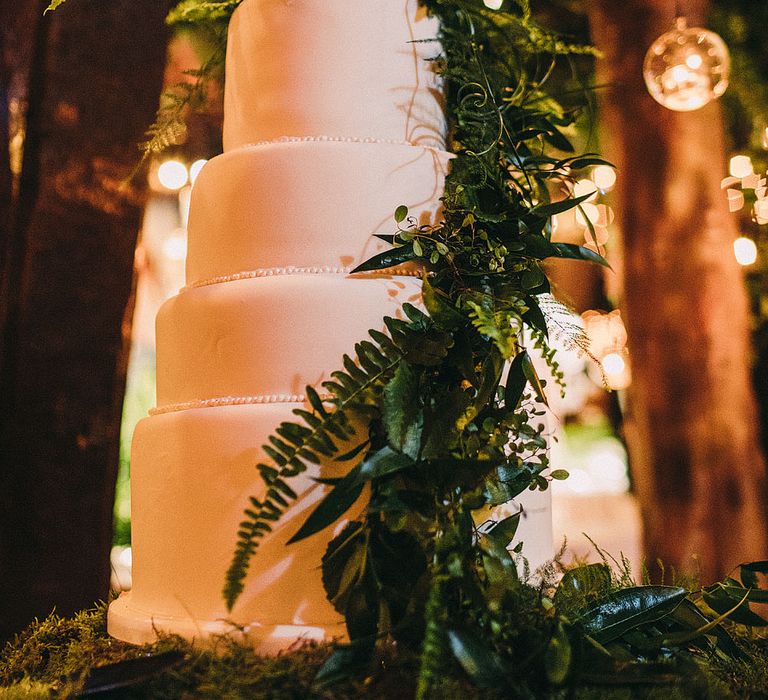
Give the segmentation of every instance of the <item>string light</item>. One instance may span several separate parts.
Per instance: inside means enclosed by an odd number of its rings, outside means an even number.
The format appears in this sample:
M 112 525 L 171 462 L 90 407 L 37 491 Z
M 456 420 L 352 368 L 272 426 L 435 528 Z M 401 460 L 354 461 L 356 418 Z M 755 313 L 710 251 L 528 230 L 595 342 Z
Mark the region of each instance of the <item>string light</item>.
M 688 28 L 685 17 L 678 17 L 672 30 L 657 38 L 648 49 L 644 60 L 643 73 L 646 85 L 652 97 L 663 106 L 675 111 L 690 111 L 698 109 L 724 93 L 728 85 L 730 62 L 729 52 L 722 38 L 713 32 L 700 27 Z
M 599 189 L 604 192 L 610 191 L 616 183 L 617 176 L 615 171 L 612 167 L 605 165 L 599 165 L 592 171 L 591 176 L 592 180 Z
M 192 163 L 189 170 L 189 178 L 190 184 L 194 184 L 200 172 L 205 164 L 207 163 L 207 159 L 199 159 Z
M 588 179 L 581 179 L 576 182 L 573 187 L 573 191 L 574 197 L 579 197 L 587 195 L 592 195 L 585 202 L 592 202 L 597 198 L 598 190 L 596 183 Z
M 600 211 L 597 206 L 588 202 L 583 202 L 575 213 L 575 219 L 577 223 L 583 227 L 588 226 L 587 219 L 594 225 L 598 224 L 600 221 Z
M 503 3 L 503 0 L 484 0 L 484 5 L 490 9 L 495 10 L 500 9 Z
M 748 266 L 754 264 L 757 259 L 757 247 L 754 241 L 747 237 L 741 236 L 735 240 L 733 244 L 734 252 L 737 261 L 741 266 Z
M 179 161 L 175 160 L 169 160 L 162 163 L 159 167 L 157 173 L 158 179 L 161 185 L 169 190 L 178 190 L 188 183 L 189 174 L 185 165 Z
M 746 155 L 736 155 L 731 157 L 729 163 L 729 172 L 731 176 L 741 179 L 749 176 L 754 173 L 753 165 L 750 157 Z

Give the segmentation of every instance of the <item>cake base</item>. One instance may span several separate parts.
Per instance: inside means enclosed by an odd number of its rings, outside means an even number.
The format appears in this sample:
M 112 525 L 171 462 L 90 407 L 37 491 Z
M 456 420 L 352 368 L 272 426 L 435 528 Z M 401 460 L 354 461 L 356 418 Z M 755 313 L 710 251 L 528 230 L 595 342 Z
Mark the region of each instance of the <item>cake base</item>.
M 127 591 L 109 605 L 107 631 L 113 637 L 132 644 L 147 644 L 155 642 L 160 634 L 171 634 L 180 636 L 198 646 L 214 647 L 223 641 L 233 641 L 252 647 L 258 654 L 272 656 L 304 641 L 324 642 L 347 641 L 347 635 L 345 623 L 327 624 L 323 626 L 299 625 L 274 625 L 270 626 L 254 624 L 242 626 L 226 620 L 200 620 L 151 614 L 133 607 L 131 592 Z

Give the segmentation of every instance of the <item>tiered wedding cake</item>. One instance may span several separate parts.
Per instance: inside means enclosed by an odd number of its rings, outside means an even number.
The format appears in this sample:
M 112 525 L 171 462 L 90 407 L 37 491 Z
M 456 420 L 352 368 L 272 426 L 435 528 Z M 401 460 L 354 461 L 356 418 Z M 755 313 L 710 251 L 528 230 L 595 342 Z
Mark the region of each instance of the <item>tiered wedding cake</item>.
M 224 154 L 206 164 L 192 191 L 186 288 L 164 305 L 157 318 L 157 408 L 136 429 L 132 454 L 133 589 L 110 605 L 109 633 L 131 642 L 152 641 L 157 629 L 200 638 L 245 627 L 252 642 L 265 652 L 285 646 L 300 636 L 316 638 L 343 636 L 342 620 L 326 599 L 318 567 L 331 532 L 286 545 L 324 490 L 307 474 L 291 483 L 300 496 L 255 555 L 245 590 L 230 615 L 221 593 L 247 499 L 263 489 L 254 466 L 261 457 L 259 445 L 303 402 L 305 384 L 320 385 L 371 328 L 383 329 L 383 316 L 399 316 L 401 303 L 420 299 L 420 279 L 406 275 L 348 275 L 349 270 L 381 249 L 373 233 L 394 231 L 394 209 L 403 203 L 423 223 L 437 218 L 449 156 L 443 149 L 444 124 L 437 79 L 427 59 L 437 53 L 437 44 L 413 42 L 436 37 L 437 26 L 413 0 L 244 0 L 230 23 L 225 97 Z M 544 552 L 550 530 L 543 517 Z

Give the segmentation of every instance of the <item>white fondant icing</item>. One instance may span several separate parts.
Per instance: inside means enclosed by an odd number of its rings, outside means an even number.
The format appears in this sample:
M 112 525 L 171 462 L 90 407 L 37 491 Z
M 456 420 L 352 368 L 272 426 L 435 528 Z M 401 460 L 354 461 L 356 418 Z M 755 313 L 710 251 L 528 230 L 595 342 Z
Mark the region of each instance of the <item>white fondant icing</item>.
M 342 366 L 342 355 L 353 353 L 355 343 L 368 337 L 368 329 L 384 330 L 383 316 L 402 317 L 401 305 L 405 302 L 420 304 L 421 286 L 419 279 L 404 277 L 351 278 L 335 275 L 286 275 L 239 280 L 188 290 L 167 301 L 157 316 L 157 406 L 224 396 L 300 394 L 308 384 L 315 386 L 328 379 L 331 371 Z
M 340 463 L 324 462 L 318 473 L 302 475 L 290 480 L 299 497 L 260 545 L 244 594 L 229 614 L 222 597 L 225 574 L 233 552 L 237 528 L 251 496 L 263 497 L 264 488 L 254 467 L 265 456 L 259 446 L 295 408 L 307 405 L 243 404 L 154 415 L 139 422 L 133 439 L 131 470 L 132 502 L 140 507 L 140 516 L 133 519 L 133 586 L 119 623 L 125 631 L 125 615 L 135 615 L 134 624 L 121 637 L 133 634 L 131 641 L 149 641 L 156 635 L 146 620 L 153 619 L 163 629 L 198 637 L 207 636 L 210 623 L 225 632 L 227 620 L 256 629 L 290 625 L 338 628 L 341 618 L 326 599 L 318 572 L 323 551 L 333 535 L 331 526 L 317 536 L 287 546 L 288 541 L 326 490 L 310 476 L 338 476 Z M 358 513 L 363 504 L 362 499 L 351 514 Z
M 246 0 L 237 8 L 230 25 L 225 93 L 224 148 L 229 151 L 243 144 L 275 139 L 285 135 L 308 136 L 319 134 L 335 137 L 416 143 L 441 148 L 445 126 L 438 80 L 428 60 L 439 54 L 439 44 L 420 41 L 436 39 L 438 25 L 415 0 L 299 0 L 290 7 L 274 0 Z
M 188 284 L 263 268 L 287 268 L 350 269 L 389 246 L 373 234 L 398 231 L 393 216 L 396 208 L 404 204 L 419 224 L 432 224 L 440 222 L 442 192 L 450 155 L 441 151 L 390 144 L 291 142 L 241 148 L 210 160 L 200 173 L 193 188 L 190 209 L 187 273 Z

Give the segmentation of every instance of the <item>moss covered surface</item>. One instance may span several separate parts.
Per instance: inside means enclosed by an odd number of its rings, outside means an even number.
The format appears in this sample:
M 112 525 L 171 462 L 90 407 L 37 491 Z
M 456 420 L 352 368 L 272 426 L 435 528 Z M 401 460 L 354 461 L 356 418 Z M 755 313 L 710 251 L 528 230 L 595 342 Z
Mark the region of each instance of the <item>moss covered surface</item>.
M 178 637 L 163 637 L 151 645 L 135 647 L 110 638 L 106 632 L 106 606 L 101 606 L 68 619 L 54 615 L 29 627 L 0 652 L 0 699 L 5 700 L 20 698 L 77 697 L 95 668 L 139 658 L 140 662 L 113 667 L 121 681 L 134 680 L 133 685 L 85 697 L 161 699 L 213 698 L 231 700 L 247 699 L 262 700 L 346 699 L 399 700 L 413 697 L 417 659 L 385 648 L 367 677 L 321 689 L 314 684 L 314 676 L 332 651 L 330 645 L 305 645 L 275 658 L 258 657 L 249 649 L 222 638 L 213 650 L 195 649 Z M 768 698 L 768 640 L 741 638 L 755 660 L 751 663 L 711 662 L 705 671 L 660 686 L 636 685 L 626 678 L 626 685 L 570 688 L 540 696 L 552 700 L 633 700 L 638 697 L 650 700 L 700 700 L 726 698 Z M 442 700 L 513 697 L 501 691 L 480 691 L 471 687 L 458 670 L 447 669 L 440 684 L 431 695 Z M 163 668 L 140 668 L 143 663 L 158 658 L 166 661 Z

